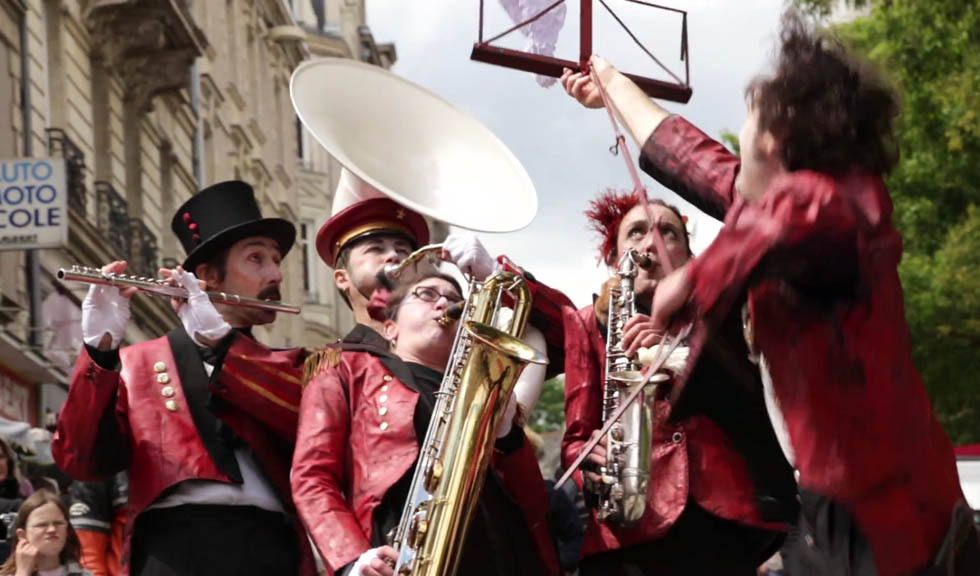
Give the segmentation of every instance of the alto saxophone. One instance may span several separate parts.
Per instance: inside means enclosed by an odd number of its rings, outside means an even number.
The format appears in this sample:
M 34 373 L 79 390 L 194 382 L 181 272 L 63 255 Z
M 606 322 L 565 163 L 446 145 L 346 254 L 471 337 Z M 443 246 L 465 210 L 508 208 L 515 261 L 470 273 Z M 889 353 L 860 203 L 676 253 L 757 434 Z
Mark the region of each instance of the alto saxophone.
M 601 482 L 587 486 L 595 500 L 598 519 L 602 522 L 628 526 L 639 521 L 645 511 L 647 495 L 653 422 L 653 406 L 656 384 L 670 379 L 666 373 L 658 373 L 651 378 L 646 390 L 629 406 L 606 435 L 606 464 L 600 468 Z M 618 284 L 610 290 L 608 310 L 605 369 L 603 387 L 602 422 L 606 421 L 617 409 L 621 398 L 627 397 L 634 388 L 643 383 L 642 366 L 635 360 L 627 357 L 622 346 L 624 326 L 636 312 L 634 286 L 638 268 L 649 268 L 652 264 L 650 257 L 631 249 L 624 253 L 617 266 Z
M 528 363 L 546 363 L 544 356 L 520 340 L 530 312 L 531 300 L 530 289 L 522 277 L 508 272 L 498 272 L 481 283 L 470 279 L 468 296 L 462 308 L 459 328 L 424 441 L 421 445 L 416 469 L 399 524 L 392 538 L 392 544 L 399 551 L 393 573 L 402 576 L 452 576 L 458 569 L 464 539 L 482 490 L 495 438 L 495 430 L 521 372 Z M 500 316 L 502 298 L 506 295 L 513 301 L 513 315 L 506 330 L 494 327 L 507 322 Z M 388 275 L 397 278 L 400 273 L 396 270 Z M 412 255 L 407 262 L 418 260 Z

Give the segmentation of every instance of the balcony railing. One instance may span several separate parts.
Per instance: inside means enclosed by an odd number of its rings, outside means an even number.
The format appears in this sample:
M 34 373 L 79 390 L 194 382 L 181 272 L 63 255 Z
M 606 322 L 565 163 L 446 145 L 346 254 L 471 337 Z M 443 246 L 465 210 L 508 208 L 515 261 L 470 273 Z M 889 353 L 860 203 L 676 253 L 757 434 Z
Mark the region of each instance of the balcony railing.
M 158 268 L 157 239 L 143 221 L 138 219 L 131 219 L 130 228 L 133 233 L 132 240 L 132 253 L 131 272 L 143 277 L 156 278 Z
M 129 261 L 132 256 L 130 238 L 131 238 L 130 221 L 126 200 L 115 190 L 111 183 L 104 181 L 96 181 L 95 186 L 97 205 L 96 222 L 99 230 L 104 236 L 111 251 L 115 257 Z
M 78 146 L 69 138 L 64 130 L 59 128 L 47 128 L 49 154 L 52 156 L 65 158 L 67 169 L 68 200 L 69 208 L 75 211 L 84 218 L 87 213 L 87 194 L 84 179 L 86 169 L 84 154 Z

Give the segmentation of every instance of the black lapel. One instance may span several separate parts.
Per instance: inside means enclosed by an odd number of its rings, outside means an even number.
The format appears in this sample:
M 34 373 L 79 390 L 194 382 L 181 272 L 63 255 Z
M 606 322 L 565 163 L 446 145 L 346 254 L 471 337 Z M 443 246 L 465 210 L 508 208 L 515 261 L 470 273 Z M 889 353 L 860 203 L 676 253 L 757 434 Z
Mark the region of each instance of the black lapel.
M 389 343 L 380 333 L 364 324 L 358 324 L 342 339 L 341 348 L 345 350 L 370 352 L 379 358 L 384 366 L 396 377 L 412 390 L 419 393 L 419 388 L 406 364 L 398 357 L 389 352 Z
M 375 330 L 363 324 L 358 324 L 341 340 L 345 344 L 358 344 L 369 345 L 382 352 L 388 352 L 388 341 L 379 333 Z
M 406 363 L 398 357 L 388 351 L 386 345 L 385 349 L 379 349 L 374 343 L 368 342 L 352 342 L 345 338 L 343 342 L 339 345 L 342 350 L 349 351 L 363 351 L 368 352 L 377 357 L 386 368 L 397 378 L 409 388 L 415 392 L 420 393 L 420 389 Z M 364 328 L 378 334 L 369 328 L 365 327 Z
M 409 388 L 416 392 L 421 394 L 420 389 L 406 363 L 396 356 L 389 354 L 379 355 L 380 362 L 397 378 Z
M 208 409 L 210 397 L 208 386 L 208 376 L 205 370 L 201 356 L 196 345 L 183 328 L 173 329 L 167 336 L 176 362 L 180 383 L 187 401 L 189 410 L 198 433 L 211 458 L 221 471 L 237 483 L 242 483 L 242 476 L 232 448 L 221 437 L 219 433 L 220 420 Z

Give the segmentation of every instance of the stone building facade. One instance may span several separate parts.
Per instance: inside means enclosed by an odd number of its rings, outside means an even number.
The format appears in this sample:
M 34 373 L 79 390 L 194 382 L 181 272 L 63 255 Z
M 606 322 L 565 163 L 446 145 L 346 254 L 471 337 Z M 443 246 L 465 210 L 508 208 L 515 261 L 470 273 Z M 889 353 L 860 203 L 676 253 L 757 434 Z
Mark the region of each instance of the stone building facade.
M 78 307 L 87 287 L 57 282 L 56 270 L 76 264 L 94 266 L 124 258 L 137 275 L 155 278 L 158 266 L 170 266 L 184 258 L 182 249 L 168 228 L 174 210 L 198 189 L 219 181 L 239 178 L 253 184 L 264 214 L 297 223 L 298 244 L 283 262 L 283 300 L 303 306 L 302 316 L 281 315 L 273 326 L 255 331 L 259 339 L 272 345 L 318 347 L 346 332 L 353 323 L 349 312 L 334 291 L 331 273 L 320 263 L 312 244 L 317 230 L 328 215 L 339 168 L 299 125 L 289 98 L 289 75 L 301 61 L 319 55 L 354 57 L 388 67 L 395 60 L 394 46 L 376 44 L 364 21 L 364 0 L 0 0 L 0 158 L 65 157 L 68 169 L 69 242 L 61 249 L 0 251 L 0 416 L 39 422 L 45 407 L 55 410 L 60 404 L 80 340 Z M 164 334 L 178 322 L 166 299 L 136 296 L 126 341 L 137 342 Z

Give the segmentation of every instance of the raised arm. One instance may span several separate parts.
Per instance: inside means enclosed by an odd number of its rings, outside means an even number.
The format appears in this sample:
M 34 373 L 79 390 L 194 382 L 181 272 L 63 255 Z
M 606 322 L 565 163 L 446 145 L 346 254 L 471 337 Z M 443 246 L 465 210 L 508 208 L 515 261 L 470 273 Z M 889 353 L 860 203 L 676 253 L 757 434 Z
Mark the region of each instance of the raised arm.
M 639 164 L 643 171 L 714 219 L 723 220 L 737 197 L 735 182 L 740 166 L 740 160 L 719 143 L 680 116 L 671 116 L 663 121 L 643 144 Z
M 646 94 L 631 80 L 614 68 L 603 57 L 591 56 L 589 63 L 601 83 L 619 118 L 638 145 L 642 145 L 657 128 L 670 114 Z M 602 108 L 604 104 L 598 88 L 589 73 L 575 73 L 567 69 L 561 79 L 566 92 L 588 108 Z
M 503 270 L 521 275 L 527 282 L 530 288 L 532 297 L 532 306 L 529 323 L 540 331 L 546 344 L 546 351 L 549 362 L 546 368 L 545 378 L 550 378 L 564 371 L 565 339 L 563 323 L 563 309 L 573 307 L 571 300 L 562 292 L 545 284 L 534 277 L 531 273 L 516 265 L 508 257 L 501 255 L 496 259 Z
M 720 144 L 678 116 L 673 116 L 643 92 L 638 86 L 600 57 L 592 56 L 590 62 L 615 112 L 641 151 L 639 162 L 641 169 L 712 217 L 722 220 L 735 198 L 734 180 L 740 165 L 739 160 Z M 567 71 L 561 80 L 567 92 L 586 107 L 595 108 L 603 107 L 604 103 L 591 75 Z
M 59 468 L 74 479 L 84 481 L 95 481 L 104 480 L 129 466 L 129 432 L 126 405 L 125 389 L 118 369 L 109 369 L 97 363 L 93 356 L 100 357 L 105 364 L 113 363 L 118 367 L 118 351 L 101 352 L 87 345 L 79 352 L 67 398 L 59 416 L 57 429 L 52 442 L 52 455 Z
M 102 480 L 127 467 L 129 458 L 129 434 L 125 390 L 119 370 L 121 366 L 119 350 L 130 316 L 130 297 L 136 292 L 135 288 L 118 289 L 117 287 L 92 284 L 82 304 L 81 325 L 84 345 L 77 358 L 67 398 L 61 412 L 56 433 L 51 444 L 52 455 L 59 468 L 74 479 L 85 481 Z M 128 264 L 124 261 L 115 261 L 101 268 L 106 274 L 115 275 L 124 273 Z
M 738 203 L 726 224 L 710 247 L 689 265 L 687 282 L 691 289 L 691 298 L 710 324 L 717 324 L 725 316 L 740 293 L 750 283 L 769 276 L 778 276 L 802 293 L 835 296 L 851 293 L 855 288 L 859 273 L 857 243 L 859 216 L 854 205 L 842 194 L 833 180 L 825 176 L 808 172 L 792 172 L 774 183 L 759 203 Z

